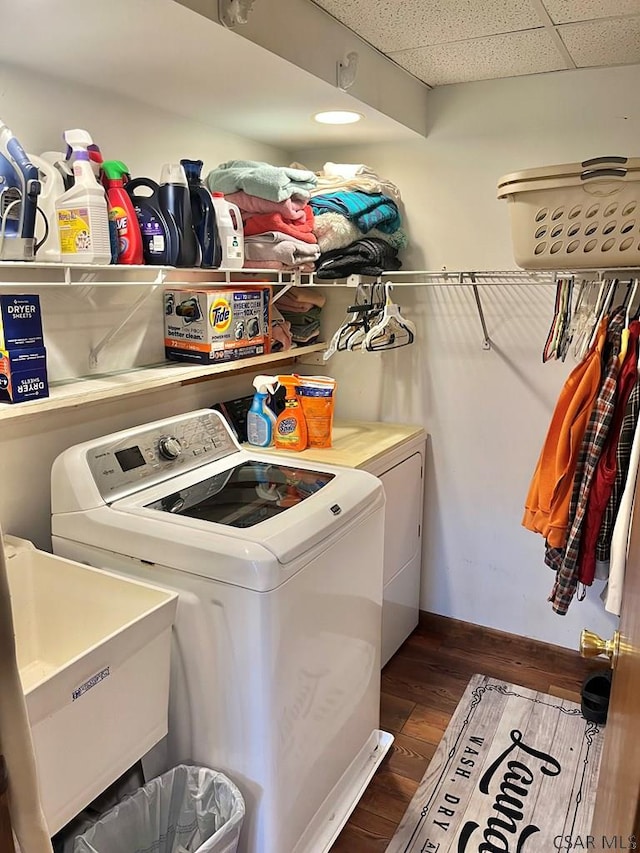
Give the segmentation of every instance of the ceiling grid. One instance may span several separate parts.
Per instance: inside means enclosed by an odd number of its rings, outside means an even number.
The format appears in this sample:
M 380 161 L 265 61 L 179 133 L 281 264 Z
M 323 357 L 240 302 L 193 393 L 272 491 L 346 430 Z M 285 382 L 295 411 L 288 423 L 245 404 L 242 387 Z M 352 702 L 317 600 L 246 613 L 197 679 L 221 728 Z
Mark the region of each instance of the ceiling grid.
M 488 0 L 337 0 L 311 0 L 409 72 L 431 86 L 578 68 L 623 65 L 640 63 L 640 0 Z

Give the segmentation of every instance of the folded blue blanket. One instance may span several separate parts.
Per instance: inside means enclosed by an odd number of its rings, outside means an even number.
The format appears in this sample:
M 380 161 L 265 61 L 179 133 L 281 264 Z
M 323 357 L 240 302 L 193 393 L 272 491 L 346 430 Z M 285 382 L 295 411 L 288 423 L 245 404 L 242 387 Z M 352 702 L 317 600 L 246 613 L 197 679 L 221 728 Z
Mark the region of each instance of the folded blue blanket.
M 385 233 L 393 233 L 400 227 L 401 223 L 400 215 L 396 204 L 390 197 L 377 193 L 368 193 L 357 191 L 345 191 L 314 196 L 310 201 L 314 214 L 319 215 L 329 212 L 340 213 L 353 222 L 363 234 L 375 228 Z
M 236 160 L 221 164 L 207 175 L 207 183 L 211 192 L 220 192 L 228 194 L 241 190 L 250 195 L 275 202 L 285 201 L 293 196 L 308 198 L 310 190 L 316 186 L 317 180 L 315 174 L 310 171 L 291 168 L 274 166 L 263 162 Z

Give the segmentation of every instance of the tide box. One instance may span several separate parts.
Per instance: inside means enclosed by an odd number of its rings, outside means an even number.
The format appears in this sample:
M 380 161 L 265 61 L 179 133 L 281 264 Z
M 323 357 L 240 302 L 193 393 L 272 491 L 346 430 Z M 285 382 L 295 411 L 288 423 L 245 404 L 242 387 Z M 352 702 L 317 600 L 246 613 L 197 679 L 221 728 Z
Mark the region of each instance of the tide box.
M 268 353 L 270 341 L 270 312 L 271 286 L 256 285 L 244 289 L 224 288 L 180 289 L 166 289 L 164 295 L 165 323 L 165 356 L 171 360 L 210 363 L 226 362 Z
M 43 346 L 42 320 L 39 297 L 35 295 L 0 295 L 0 350 L 6 351 L 26 347 L 32 348 Z
M 44 347 L 25 348 L 9 350 L 0 349 L 0 402 L 17 403 L 49 396 L 46 362 L 46 351 Z

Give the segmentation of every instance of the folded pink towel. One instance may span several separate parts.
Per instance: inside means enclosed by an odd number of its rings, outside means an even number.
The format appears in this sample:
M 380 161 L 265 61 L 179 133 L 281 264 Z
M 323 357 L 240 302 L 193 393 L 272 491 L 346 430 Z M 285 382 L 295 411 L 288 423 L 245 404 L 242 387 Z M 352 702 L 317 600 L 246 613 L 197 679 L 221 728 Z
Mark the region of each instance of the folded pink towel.
M 316 289 L 311 287 L 306 287 L 294 286 L 285 293 L 282 298 L 287 298 L 290 302 L 309 303 L 322 308 L 326 302 L 326 297 Z
M 308 204 L 303 208 L 304 218 L 294 222 L 284 219 L 280 213 L 258 214 L 250 216 L 245 223 L 244 232 L 245 236 L 259 235 L 268 232 L 280 232 L 307 243 L 317 243 L 316 235 L 313 233 L 314 221 L 313 211 Z
M 290 349 L 293 343 L 291 332 L 291 323 L 284 318 L 276 306 L 276 304 L 272 304 L 271 309 L 271 334 L 272 344 L 278 344 L 272 348 L 277 351 Z
M 240 209 L 244 220 L 250 216 L 257 214 L 280 213 L 283 218 L 292 221 L 304 220 L 305 216 L 305 208 L 307 200 L 293 197 L 281 202 L 275 202 L 250 195 L 243 191 L 238 191 L 225 196 L 226 200 L 237 205 Z

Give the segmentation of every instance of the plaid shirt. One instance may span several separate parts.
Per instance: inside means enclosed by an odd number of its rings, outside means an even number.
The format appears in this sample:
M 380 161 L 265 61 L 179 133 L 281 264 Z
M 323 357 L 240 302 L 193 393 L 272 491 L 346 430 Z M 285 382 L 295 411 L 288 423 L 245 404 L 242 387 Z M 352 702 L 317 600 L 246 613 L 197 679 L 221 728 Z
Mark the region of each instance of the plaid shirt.
M 610 558 L 611 541 L 617 515 L 627 478 L 632 447 L 637 424 L 640 416 L 640 382 L 636 382 L 628 400 L 621 428 L 616 454 L 616 475 L 611 496 L 606 507 L 601 526 L 596 551 L 596 559 L 601 562 L 607 562 Z
M 610 320 L 607 344 L 608 353 L 604 378 L 597 398 L 580 448 L 574 483 L 569 517 L 570 523 L 565 549 L 548 549 L 544 562 L 557 570 L 556 580 L 549 599 L 556 614 L 565 615 L 575 594 L 578 582 L 578 563 L 580 542 L 587 506 L 590 488 L 595 471 L 607 438 L 609 427 L 614 414 L 619 364 L 618 359 L 622 329 L 624 325 L 624 310 L 617 309 Z

